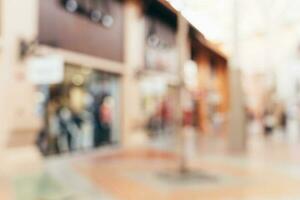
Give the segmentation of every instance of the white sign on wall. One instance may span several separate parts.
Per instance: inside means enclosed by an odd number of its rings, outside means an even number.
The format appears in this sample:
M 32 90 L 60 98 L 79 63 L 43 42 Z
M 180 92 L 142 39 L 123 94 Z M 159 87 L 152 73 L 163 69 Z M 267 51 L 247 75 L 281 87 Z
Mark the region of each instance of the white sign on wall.
M 33 83 L 36 84 L 55 84 L 60 83 L 63 81 L 64 75 L 64 61 L 62 57 L 60 56 L 54 55 L 49 56 L 35 57 L 29 59 L 27 62 L 27 79 Z

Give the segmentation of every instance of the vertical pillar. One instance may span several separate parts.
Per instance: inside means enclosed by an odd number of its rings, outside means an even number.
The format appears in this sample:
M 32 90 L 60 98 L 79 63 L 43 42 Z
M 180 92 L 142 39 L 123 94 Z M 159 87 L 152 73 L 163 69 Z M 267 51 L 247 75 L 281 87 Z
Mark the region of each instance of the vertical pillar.
M 180 13 L 176 16 L 178 17 L 178 22 L 177 35 L 176 42 L 178 49 L 178 63 L 179 65 L 178 76 L 180 84 L 180 89 L 183 90 L 185 89 L 184 84 L 184 66 L 186 62 L 190 59 L 190 49 L 188 39 L 189 26 L 188 23 L 184 17 L 182 17 Z
M 180 143 L 180 156 L 179 169 L 181 173 L 185 173 L 188 169 L 185 150 L 186 148 L 186 135 L 182 126 L 183 117 L 183 113 L 184 97 L 186 90 L 184 82 L 184 66 L 186 62 L 190 59 L 190 49 L 188 39 L 189 26 L 188 23 L 185 18 L 181 17 L 180 13 L 177 15 L 178 19 L 177 42 L 178 50 L 179 58 L 178 56 L 179 68 L 178 74 L 179 80 L 179 103 L 178 122 L 179 120 L 177 131 L 179 135 Z
M 199 89 L 204 93 L 199 101 L 199 106 L 200 122 L 199 122 L 202 133 L 202 134 L 206 134 L 210 132 L 210 126 L 208 117 L 207 98 L 207 92 L 210 87 L 211 82 L 210 80 L 211 72 L 211 68 L 209 59 L 210 55 L 209 54 L 206 50 L 202 49 L 199 54 L 197 58 L 197 62 L 199 67 Z
M 220 112 L 222 113 L 226 113 L 228 110 L 228 92 L 229 88 L 228 81 L 228 67 L 226 63 L 226 61 L 219 61 L 217 66 L 216 69 L 216 77 L 215 81 L 216 87 L 220 94 L 221 98 L 221 103 L 219 109 Z
M 229 147 L 234 150 L 242 151 L 246 149 L 246 120 L 245 107 L 242 88 L 241 85 L 241 73 L 239 67 L 240 67 L 239 56 L 240 53 L 239 50 L 239 0 L 234 0 L 233 11 L 233 55 L 229 72 L 230 84 L 229 82 L 230 90 L 230 106 L 229 113 L 230 111 L 229 121 L 230 119 L 229 126 Z
M 22 2 L 15 0 L 2 0 L 1 11 L 1 33 L 2 41 L 0 67 L 0 147 L 0 151 L 6 148 L 12 133 L 13 128 L 17 127 L 20 121 L 20 120 L 29 126 L 30 124 L 25 122 L 28 118 L 25 112 L 30 110 L 30 103 L 34 104 L 34 102 L 27 101 L 32 95 L 32 85 L 26 81 L 25 74 L 25 64 L 19 60 L 19 42 L 22 38 L 26 41 L 31 41 L 36 38 L 37 31 L 38 9 L 37 11 L 38 0 L 30 0 Z M 22 79 L 22 83 L 18 84 L 20 79 Z M 23 113 L 17 113 L 19 109 Z M 24 113 L 26 116 L 22 116 Z M 22 89 L 24 86 L 25 90 Z
M 138 120 L 140 116 L 139 107 L 140 106 L 139 99 L 139 88 L 138 81 L 136 77 L 136 72 L 137 68 L 143 66 L 144 62 L 143 61 L 144 55 L 143 45 L 144 39 L 141 9 L 140 1 L 136 0 L 129 0 L 125 2 L 125 30 L 124 28 L 125 36 L 125 56 L 124 54 L 125 62 L 125 67 L 122 80 L 122 92 L 123 96 L 122 107 L 123 114 L 122 115 L 122 142 L 124 146 L 130 144 L 137 126 L 139 124 Z
M 230 119 L 229 126 L 229 145 L 230 149 L 235 150 L 242 151 L 246 149 L 246 119 L 244 99 L 243 96 L 244 96 L 241 85 L 241 74 L 239 70 L 235 69 L 230 69 L 230 106 L 229 113 L 230 111 L 229 121 Z
M 6 48 L 7 44 L 7 40 L 4 40 L 5 36 L 4 29 L 5 25 L 4 20 L 6 18 L 5 5 L 6 2 L 3 0 L 1 1 L 0 2 L 0 33 L 0 39 L 1 37 L 0 44 L 0 76 L 0 152 L 2 152 L 5 146 L 6 141 L 8 133 L 8 122 L 10 117 L 7 115 L 9 114 L 7 104 L 8 93 L 8 89 L 9 85 L 7 84 L 8 82 L 8 78 L 10 73 L 9 69 L 6 65 L 5 58 L 7 54 Z

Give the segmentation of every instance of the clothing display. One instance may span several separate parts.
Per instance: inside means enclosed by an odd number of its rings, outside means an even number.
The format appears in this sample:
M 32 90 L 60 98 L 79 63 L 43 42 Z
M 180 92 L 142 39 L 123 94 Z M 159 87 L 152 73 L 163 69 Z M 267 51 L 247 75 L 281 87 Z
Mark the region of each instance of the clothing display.
M 118 99 L 117 95 L 118 91 L 118 87 L 114 87 L 116 80 L 112 76 L 92 70 L 85 70 L 79 67 L 67 66 L 66 71 L 65 79 L 62 84 L 49 86 L 49 95 L 45 104 L 47 108 L 44 113 L 45 117 L 45 124 L 37 140 L 38 145 L 41 151 L 45 155 L 49 155 L 82 150 L 83 151 L 98 147 L 104 145 L 112 143 L 112 134 L 115 134 L 115 139 L 118 123 L 118 119 L 116 115 L 120 112 L 114 106 Z

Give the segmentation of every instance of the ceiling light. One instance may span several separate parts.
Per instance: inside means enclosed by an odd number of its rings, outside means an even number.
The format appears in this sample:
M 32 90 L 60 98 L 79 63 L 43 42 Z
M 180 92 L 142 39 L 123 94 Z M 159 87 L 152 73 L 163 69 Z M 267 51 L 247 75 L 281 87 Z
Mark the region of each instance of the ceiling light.
M 90 17 L 91 21 L 96 22 L 97 23 L 101 21 L 102 15 L 101 11 L 97 10 L 92 10 L 90 13 Z
M 75 0 L 66 0 L 65 3 L 65 9 L 68 11 L 73 13 L 76 12 L 79 6 L 77 1 Z
M 112 26 L 114 22 L 114 18 L 110 15 L 104 15 L 102 18 L 102 23 L 104 27 L 108 28 L 112 27 Z

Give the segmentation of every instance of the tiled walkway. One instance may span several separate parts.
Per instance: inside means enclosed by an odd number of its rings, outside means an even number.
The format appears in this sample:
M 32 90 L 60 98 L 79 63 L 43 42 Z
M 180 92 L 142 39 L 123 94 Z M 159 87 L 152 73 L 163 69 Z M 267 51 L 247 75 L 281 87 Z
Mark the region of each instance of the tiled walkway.
M 114 200 L 197 200 L 300 200 L 300 153 L 299 145 L 287 145 L 283 143 L 250 143 L 250 148 L 247 154 L 232 154 L 212 146 L 213 152 L 203 145 L 199 154 L 193 160 L 189 161 L 189 173 L 182 175 L 178 172 L 178 157 L 173 153 L 148 148 L 140 149 L 108 149 L 86 154 L 76 155 L 50 159 L 40 171 L 36 171 L 22 175 L 17 175 L 8 181 L 0 180 L 0 195 L 1 199 L 39 200 L 43 199 L 50 200 L 94 200 L 99 199 Z
M 86 177 L 87 177 L 97 186 L 117 199 L 135 200 L 142 199 L 147 200 L 154 199 L 158 200 L 163 199 L 183 199 L 234 200 L 259 200 L 300 199 L 300 168 L 297 169 L 298 164 L 294 165 L 279 163 L 275 161 L 261 160 L 256 162 L 250 159 L 244 158 L 220 155 L 205 156 L 198 160 L 190 163 L 190 167 L 191 173 L 195 175 L 202 174 L 213 177 L 213 180 L 190 178 L 178 178 L 178 161 L 171 156 L 169 158 L 165 156 L 155 155 L 151 158 L 146 158 L 150 151 L 145 151 L 145 155 L 141 156 L 141 150 L 135 158 L 131 156 L 114 159 L 99 156 L 88 158 L 76 165 L 77 170 Z

